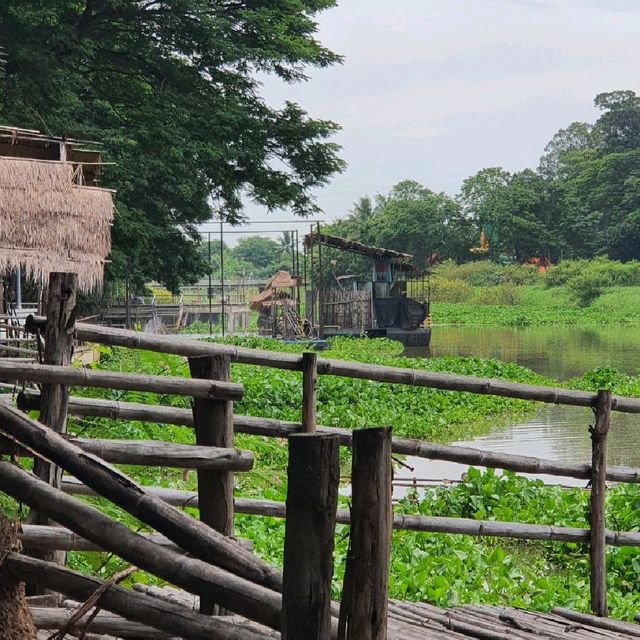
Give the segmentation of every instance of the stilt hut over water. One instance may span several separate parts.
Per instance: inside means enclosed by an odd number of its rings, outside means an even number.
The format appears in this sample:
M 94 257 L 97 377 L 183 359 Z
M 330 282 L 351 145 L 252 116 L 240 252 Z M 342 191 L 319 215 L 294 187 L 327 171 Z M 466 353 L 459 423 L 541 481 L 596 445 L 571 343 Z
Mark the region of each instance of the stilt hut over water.
M 99 288 L 103 282 L 104 265 L 111 248 L 110 228 L 113 220 L 113 191 L 100 187 L 101 155 L 95 144 L 43 135 L 39 131 L 0 126 L 0 275 L 13 274 L 20 270 L 39 285 L 46 285 L 50 272 L 77 273 L 78 289 L 86 291 Z
M 410 263 L 414 256 L 389 249 L 372 246 L 316 231 L 306 235 L 304 240 L 305 248 L 311 253 L 312 273 L 311 281 L 313 285 L 307 292 L 306 310 L 323 337 L 333 335 L 368 335 L 372 337 L 386 337 L 400 341 L 409 346 L 428 346 L 430 339 L 430 327 L 425 325 L 429 315 L 429 272 Z M 317 259 L 313 259 L 313 246 L 333 248 L 371 258 L 369 271 L 358 274 L 336 274 L 332 268 L 328 268 L 326 257 L 324 266 L 320 250 Z

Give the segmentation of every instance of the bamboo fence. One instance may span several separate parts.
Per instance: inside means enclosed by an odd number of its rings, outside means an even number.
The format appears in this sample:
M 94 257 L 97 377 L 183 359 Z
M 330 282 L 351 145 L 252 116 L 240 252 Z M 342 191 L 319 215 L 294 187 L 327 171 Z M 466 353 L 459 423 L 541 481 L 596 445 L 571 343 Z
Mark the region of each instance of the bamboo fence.
M 189 359 L 191 379 L 75 369 L 67 365 L 62 351 L 41 365 L 0 360 L 0 379 L 7 383 L 40 383 L 43 391 L 23 390 L 14 406 L 0 401 L 0 451 L 47 462 L 58 476 L 32 475 L 8 462 L 0 462 L 0 489 L 44 517 L 44 523 L 26 525 L 20 535 L 26 548 L 33 551 L 106 550 L 198 597 L 200 612 L 186 619 L 180 611 L 140 593 L 127 600 L 132 592 L 113 585 L 100 605 L 111 613 L 97 620 L 96 629 L 130 628 L 135 632 L 151 627 L 158 637 L 249 639 L 270 637 L 277 630 L 286 638 L 353 640 L 420 637 L 409 624 L 427 613 L 397 603 L 387 604 L 386 589 L 392 529 L 586 544 L 590 553 L 592 609 L 599 619 L 607 615 L 605 545 L 640 547 L 640 533 L 607 530 L 604 515 L 605 481 L 640 483 L 640 469 L 606 466 L 606 443 L 611 411 L 640 413 L 640 400 L 593 393 L 324 359 L 312 354 L 292 355 L 165 337 L 78 323 L 69 332 L 77 340 L 177 354 Z M 335 375 L 392 383 L 593 408 L 595 416 L 592 460 L 581 465 L 392 437 L 386 429 L 358 431 L 316 425 L 316 384 L 318 375 Z M 390 459 L 392 453 L 516 471 L 584 479 L 591 481 L 589 527 L 575 528 L 392 513 Z M 233 401 L 242 398 L 243 388 L 229 380 L 232 361 L 302 372 L 302 423 L 233 414 Z M 233 432 L 290 439 L 289 492 L 286 503 L 233 498 L 233 474 L 250 470 L 254 455 L 233 448 Z M 70 415 L 182 425 L 195 429 L 196 445 L 149 441 L 120 441 L 70 437 L 27 416 L 24 411 L 50 412 L 54 398 L 57 423 Z M 232 537 L 234 513 L 287 519 L 284 574 L 263 562 Z M 81 599 L 100 586 L 95 579 L 81 576 L 41 559 L 9 553 L 4 561 L 9 569 L 33 584 Z M 198 470 L 198 490 L 194 492 L 140 486 L 108 463 L 166 466 Z M 68 386 L 143 391 L 192 397 L 192 410 L 70 395 Z M 341 605 L 330 601 L 334 523 L 350 525 L 350 550 Z M 338 446 L 353 447 L 353 510 L 337 510 Z M 105 497 L 140 520 L 151 531 L 136 533 L 75 496 Z M 466 611 L 450 629 L 465 638 L 478 611 Z M 64 625 L 68 618 L 59 612 L 36 611 L 43 624 Z M 30 332 L 53 331 L 47 319 L 30 317 L 27 327 Z M 175 506 L 199 508 L 199 521 Z M 233 626 L 229 612 L 247 623 Z M 375 579 L 371 579 L 372 553 L 375 548 Z M 486 638 L 503 637 L 497 630 Z

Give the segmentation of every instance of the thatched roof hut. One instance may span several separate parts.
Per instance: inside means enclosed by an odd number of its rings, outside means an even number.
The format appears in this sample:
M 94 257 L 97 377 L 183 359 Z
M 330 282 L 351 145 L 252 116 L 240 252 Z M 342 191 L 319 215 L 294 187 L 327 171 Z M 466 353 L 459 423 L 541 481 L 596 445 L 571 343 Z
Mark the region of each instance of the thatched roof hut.
M 103 279 L 104 264 L 111 247 L 110 229 L 113 218 L 113 191 L 94 186 L 99 182 L 100 153 L 81 149 L 83 143 L 42 136 L 38 132 L 0 127 L 0 273 L 21 267 L 29 277 L 40 283 L 46 283 L 50 272 L 78 273 L 79 289 L 88 290 L 100 287 Z

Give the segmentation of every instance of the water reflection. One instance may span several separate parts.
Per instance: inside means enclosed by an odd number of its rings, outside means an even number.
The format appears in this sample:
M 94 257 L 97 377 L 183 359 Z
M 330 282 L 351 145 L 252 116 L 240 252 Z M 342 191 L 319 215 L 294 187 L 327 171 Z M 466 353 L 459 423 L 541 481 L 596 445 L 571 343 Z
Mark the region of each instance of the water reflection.
M 562 379 L 578 376 L 598 366 L 611 366 L 630 374 L 640 374 L 640 328 L 615 327 L 593 328 L 569 327 L 508 328 L 462 327 L 434 327 L 429 353 L 416 351 L 406 354 L 416 357 L 440 356 L 449 355 L 491 357 L 520 364 L 551 378 Z M 588 462 L 592 456 L 588 427 L 594 421 L 591 410 L 578 407 L 542 405 L 533 419 L 494 429 L 485 436 L 454 444 L 493 452 L 526 455 L 568 462 Z M 613 412 L 608 445 L 608 465 L 640 467 L 640 415 Z M 411 457 L 406 463 L 415 469 L 412 473 L 403 468 L 397 475 L 402 478 L 459 480 L 468 467 L 459 464 Z M 584 487 L 586 481 L 537 475 L 547 482 Z M 406 493 L 406 488 L 396 486 L 395 497 Z
M 496 428 L 485 435 L 472 440 L 452 443 L 459 446 L 465 446 L 497 453 L 507 453 L 539 457 L 559 461 L 581 463 L 590 461 L 591 449 L 588 426 L 593 423 L 593 415 L 590 409 L 567 406 L 543 405 L 533 419 L 504 428 Z M 608 444 L 608 464 L 613 465 L 640 467 L 640 415 L 613 412 Z M 436 479 L 459 480 L 468 467 L 461 464 L 411 457 L 406 459 L 406 464 L 413 468 L 412 473 L 405 469 L 397 473 L 398 478 Z M 584 486 L 586 481 L 577 479 L 523 474 L 529 477 L 538 477 L 548 482 L 574 486 Z M 396 496 L 403 492 L 396 491 Z
M 416 357 L 463 356 L 476 356 L 518 363 L 551 378 L 560 380 L 578 376 L 599 366 L 611 366 L 629 374 L 638 374 L 640 370 L 640 327 L 578 327 L 572 326 L 511 328 L 434 326 L 432 333 L 431 344 L 428 350 L 419 348 L 407 350 L 407 354 Z

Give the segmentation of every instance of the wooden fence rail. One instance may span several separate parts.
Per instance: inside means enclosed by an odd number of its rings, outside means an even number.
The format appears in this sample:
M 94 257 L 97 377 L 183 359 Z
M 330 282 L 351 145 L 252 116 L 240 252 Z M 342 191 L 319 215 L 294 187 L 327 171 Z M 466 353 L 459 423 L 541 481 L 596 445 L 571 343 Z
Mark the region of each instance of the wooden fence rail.
M 591 480 L 591 463 L 567 463 L 536 457 L 483 451 L 475 448 L 436 444 L 420 440 L 393 436 L 392 441 L 392 453 L 429 459 L 442 460 L 475 466 L 504 469 L 522 473 L 541 474 Z M 79 416 L 142 421 L 188 426 L 193 426 L 193 416 L 191 410 L 162 406 L 70 396 L 68 410 L 70 414 Z M 235 432 L 277 438 L 287 438 L 291 435 L 304 431 L 301 423 L 252 416 L 234 415 L 233 420 Z M 612 466 L 606 468 L 606 480 L 611 482 L 640 483 L 640 468 Z M 317 426 L 317 433 L 338 435 L 341 446 L 352 447 L 353 430 L 332 427 Z M 37 410 L 39 405 L 39 396 L 36 392 L 26 391 L 18 395 L 17 404 L 22 411 Z
M 232 400 L 242 399 L 243 391 L 242 385 L 236 383 L 163 376 L 156 376 L 113 372 L 63 366 L 21 363 L 14 361 L 7 363 L 0 360 L 0 380 L 7 382 L 31 382 L 135 391 L 143 391 L 164 394 L 191 396 L 196 398 Z
M 317 375 L 329 375 L 453 391 L 462 391 L 479 394 L 492 395 L 556 404 L 591 407 L 596 406 L 597 394 L 588 392 L 516 383 L 500 380 L 448 374 L 329 359 L 317 358 Z M 204 342 L 188 338 L 161 336 L 86 324 L 77 323 L 75 333 L 78 340 L 98 343 L 107 345 L 134 348 L 190 357 L 210 355 L 227 355 L 234 362 L 302 372 L 303 360 L 301 355 L 252 349 Z M 640 399 L 612 396 L 611 411 L 640 413 Z M 29 317 L 26 325 L 29 330 L 36 331 L 43 326 L 45 319 L 40 317 Z
M 226 448 L 178 444 L 160 441 L 136 441 L 111 439 L 107 440 L 70 437 L 68 441 L 86 452 L 97 456 L 110 463 L 146 466 L 168 467 L 202 470 L 212 472 L 249 471 L 253 468 L 254 456 L 253 452 Z M 0 436 L 0 453 L 14 453 L 26 457 L 34 457 L 34 453 L 17 445 L 14 441 Z
M 321 358 L 314 354 L 301 355 L 257 350 L 173 337 L 151 335 L 81 323 L 66 323 L 63 330 L 79 340 L 173 354 L 188 358 L 192 378 L 160 377 L 0 361 L 0 380 L 42 383 L 44 393 L 22 392 L 17 399 L 21 410 L 40 409 L 45 422 L 49 422 L 50 389 L 81 386 L 181 395 L 193 398 L 192 410 L 62 395 L 61 419 L 55 419 L 54 429 L 67 414 L 165 423 L 194 427 L 196 444 L 67 439 L 0 401 L 0 450 L 16 450 L 60 467 L 80 481 L 62 482 L 61 491 L 4 462 L 0 462 L 0 489 L 70 529 L 59 534 L 47 529 L 48 549 L 104 548 L 199 596 L 202 613 L 218 613 L 217 605 L 283 632 L 283 638 L 300 636 L 324 640 L 337 631 L 342 640 L 384 639 L 390 532 L 392 528 L 426 532 L 589 544 L 591 575 L 591 606 L 597 616 L 607 616 L 605 545 L 640 546 L 640 533 L 607 531 L 605 519 L 605 481 L 640 483 L 640 469 L 606 466 L 606 440 L 612 411 L 640 413 L 640 400 L 587 392 Z M 437 444 L 395 437 L 385 430 L 356 431 L 316 425 L 316 383 L 318 375 L 332 375 L 395 384 L 592 408 L 595 414 L 591 463 L 577 464 Z M 591 482 L 589 529 L 391 513 L 391 452 L 513 471 L 583 479 Z M 243 387 L 230 381 L 231 362 L 302 372 L 302 423 L 233 415 L 232 401 L 242 398 Z M 259 500 L 233 499 L 233 472 L 251 469 L 253 455 L 232 448 L 233 432 L 291 439 L 290 480 L 287 504 Z M 282 575 L 231 541 L 234 512 L 287 519 L 284 593 Z M 175 466 L 198 469 L 198 492 L 187 492 L 149 487 L 142 489 L 124 475 L 100 461 Z M 335 522 L 350 525 L 351 540 L 338 630 L 336 624 L 337 605 L 328 598 L 332 538 Z M 142 537 L 68 494 L 105 496 L 159 533 Z M 353 511 L 334 510 L 334 495 L 338 444 L 353 448 Z M 26 327 L 32 332 L 52 331 L 52 320 L 30 316 Z M 319 447 L 313 457 L 296 459 L 297 442 Z M 201 523 L 168 505 L 200 507 Z M 327 442 L 333 442 L 332 466 L 318 453 Z M 314 510 L 336 515 L 321 523 Z M 313 468 L 312 484 L 305 486 L 303 475 Z M 380 434 L 386 434 L 381 447 L 372 444 Z
M 511 539 L 580 543 L 588 543 L 590 539 L 590 530 L 585 528 L 574 528 L 483 520 L 477 520 L 453 517 L 426 516 L 393 514 L 393 529 L 483 537 L 499 537 Z M 281 502 L 253 499 L 235 498 L 235 512 L 242 514 L 285 519 L 286 515 L 286 504 Z M 145 487 L 149 493 L 173 506 L 184 508 L 198 508 L 198 497 L 196 492 L 156 487 Z M 640 532 L 625 532 L 606 530 L 605 535 L 606 545 L 640 547 Z M 71 494 L 91 496 L 97 495 L 93 490 L 76 481 L 65 480 L 62 484 L 62 490 Z M 350 511 L 339 509 L 336 516 L 336 523 L 350 525 Z

